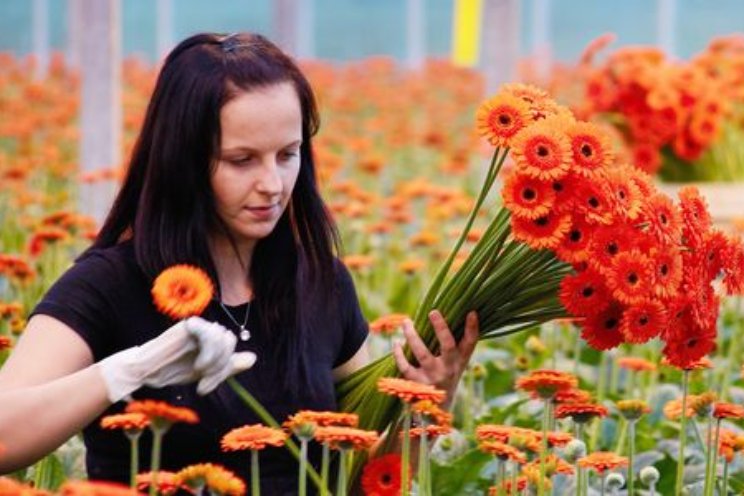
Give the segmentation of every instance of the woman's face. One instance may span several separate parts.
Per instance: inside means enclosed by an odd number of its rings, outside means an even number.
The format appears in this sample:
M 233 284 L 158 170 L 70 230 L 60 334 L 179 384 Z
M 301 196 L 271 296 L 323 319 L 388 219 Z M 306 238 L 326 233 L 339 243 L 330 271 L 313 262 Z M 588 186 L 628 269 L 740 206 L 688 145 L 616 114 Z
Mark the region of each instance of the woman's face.
M 253 246 L 255 242 L 271 233 L 289 202 L 300 168 L 300 146 L 302 142 L 302 117 L 299 99 L 292 83 L 287 82 L 240 93 L 223 106 L 220 113 L 221 141 L 216 165 L 211 176 L 211 187 L 214 194 L 216 211 L 236 241 L 241 245 Z

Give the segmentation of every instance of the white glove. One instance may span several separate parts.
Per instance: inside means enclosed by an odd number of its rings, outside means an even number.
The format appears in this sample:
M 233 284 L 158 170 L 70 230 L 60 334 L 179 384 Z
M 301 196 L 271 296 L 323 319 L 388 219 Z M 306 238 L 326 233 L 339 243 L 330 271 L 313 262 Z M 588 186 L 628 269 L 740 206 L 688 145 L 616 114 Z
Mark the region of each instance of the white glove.
M 256 355 L 251 352 L 234 353 L 237 340 L 235 335 L 216 322 L 210 322 L 198 317 L 191 317 L 177 323 L 155 338 L 139 346 L 126 349 L 108 357 L 97 364 L 106 385 L 109 400 L 115 402 L 128 397 L 131 393 L 144 386 L 158 388 L 170 385 L 184 384 L 199 380 L 196 391 L 202 395 L 209 393 L 228 377 L 248 369 L 256 362 Z

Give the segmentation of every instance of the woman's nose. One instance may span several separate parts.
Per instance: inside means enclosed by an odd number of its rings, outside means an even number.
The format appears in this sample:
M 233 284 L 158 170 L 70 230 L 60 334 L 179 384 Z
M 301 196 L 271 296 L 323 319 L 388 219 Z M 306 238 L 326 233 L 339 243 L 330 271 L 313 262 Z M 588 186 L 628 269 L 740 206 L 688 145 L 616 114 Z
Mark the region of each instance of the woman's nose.
M 275 195 L 281 193 L 282 189 L 282 181 L 278 165 L 275 159 L 267 159 L 262 165 L 260 175 L 257 182 L 257 189 L 261 192 L 268 195 Z

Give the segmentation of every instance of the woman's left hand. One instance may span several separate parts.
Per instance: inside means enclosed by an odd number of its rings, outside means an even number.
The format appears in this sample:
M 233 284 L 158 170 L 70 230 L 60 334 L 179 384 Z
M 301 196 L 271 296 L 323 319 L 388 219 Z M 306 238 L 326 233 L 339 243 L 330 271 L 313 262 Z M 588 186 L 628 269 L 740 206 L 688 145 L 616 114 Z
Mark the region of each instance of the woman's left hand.
M 403 325 L 403 332 L 407 342 L 414 356 L 419 363 L 419 367 L 413 366 L 404 355 L 402 342 L 396 342 L 393 351 L 394 358 L 402 376 L 406 379 L 435 386 L 446 391 L 448 395 L 443 406 L 450 407 L 460 378 L 468 363 L 478 341 L 479 333 L 477 314 L 473 311 L 467 314 L 463 338 L 457 344 L 442 314 L 438 310 L 433 310 L 428 314 L 440 346 L 440 353 L 436 356 L 431 353 L 413 326 L 411 320 L 406 320 Z

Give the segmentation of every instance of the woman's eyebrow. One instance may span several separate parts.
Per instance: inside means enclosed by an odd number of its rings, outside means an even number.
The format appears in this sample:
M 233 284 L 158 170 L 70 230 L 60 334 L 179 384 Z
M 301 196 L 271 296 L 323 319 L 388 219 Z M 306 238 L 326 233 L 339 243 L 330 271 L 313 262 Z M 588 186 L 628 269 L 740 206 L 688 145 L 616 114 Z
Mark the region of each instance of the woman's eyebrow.
M 220 152 L 222 155 L 239 152 L 249 152 L 254 153 L 259 151 L 249 146 L 237 146 L 231 148 L 225 149 Z M 302 144 L 302 140 L 296 140 L 279 148 L 281 149 L 290 148 L 290 147 L 299 146 Z

